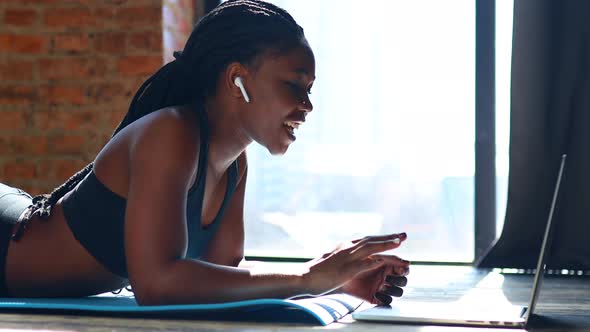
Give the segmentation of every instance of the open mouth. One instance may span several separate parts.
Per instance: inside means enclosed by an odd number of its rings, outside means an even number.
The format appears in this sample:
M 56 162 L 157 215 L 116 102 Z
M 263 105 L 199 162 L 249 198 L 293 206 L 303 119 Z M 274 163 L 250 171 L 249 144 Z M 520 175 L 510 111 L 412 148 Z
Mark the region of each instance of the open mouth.
M 285 121 L 283 124 L 289 136 L 292 140 L 295 140 L 296 139 L 295 135 L 295 131 L 301 124 L 301 122 L 295 121 Z

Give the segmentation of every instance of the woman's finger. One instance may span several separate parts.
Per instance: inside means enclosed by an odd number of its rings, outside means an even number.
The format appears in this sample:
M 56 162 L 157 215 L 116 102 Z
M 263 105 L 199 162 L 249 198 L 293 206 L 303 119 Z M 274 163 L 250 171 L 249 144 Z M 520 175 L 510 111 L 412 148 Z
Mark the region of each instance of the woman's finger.
M 409 266 L 393 266 L 393 274 L 400 276 L 407 276 L 409 273 Z
M 378 292 L 380 293 L 384 293 L 384 294 L 396 297 L 400 297 L 402 296 L 404 291 L 403 290 L 401 287 L 390 285 L 386 285 Z
M 388 295 L 381 292 L 377 292 L 374 296 L 374 297 L 378 302 L 377 304 L 385 305 L 389 305 L 392 301 L 392 300 L 391 296 Z
M 365 259 L 361 261 L 357 264 L 352 264 L 348 266 L 352 268 L 352 270 L 348 270 L 351 272 L 355 275 L 369 270 L 373 270 L 380 267 L 385 263 L 382 259 L 372 259 L 368 258 L 370 259 Z
M 397 238 L 398 238 L 402 241 L 403 241 L 407 238 L 407 234 L 405 232 L 401 233 L 396 233 L 384 235 L 371 236 L 367 236 L 362 238 L 353 240 L 352 243 L 355 244 L 361 241 L 384 241 L 391 240 Z
M 403 276 L 392 275 L 388 275 L 385 280 L 386 282 L 387 283 L 394 286 L 403 287 L 407 285 L 407 278 Z
M 411 264 L 410 261 L 405 260 L 397 256 L 393 255 L 376 254 L 371 256 L 373 258 L 380 258 L 384 260 L 386 265 L 399 266 L 408 266 Z
M 361 241 L 356 245 L 350 248 L 350 253 L 353 257 L 353 259 L 363 259 L 372 255 L 397 248 L 400 246 L 401 242 L 398 237 L 394 239 L 385 241 L 375 241 L 367 242 Z

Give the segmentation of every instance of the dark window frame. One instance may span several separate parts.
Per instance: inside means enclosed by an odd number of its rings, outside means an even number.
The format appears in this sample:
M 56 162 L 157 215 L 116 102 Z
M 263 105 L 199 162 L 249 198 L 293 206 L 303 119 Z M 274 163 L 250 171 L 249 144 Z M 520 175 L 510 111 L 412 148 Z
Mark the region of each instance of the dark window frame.
M 495 18 L 495 0 L 476 0 L 476 45 L 475 50 L 476 54 L 475 87 L 475 165 L 475 204 L 474 208 L 475 214 L 475 250 L 474 261 L 478 261 L 496 239 L 496 187 L 495 152 L 496 141 L 495 136 Z
M 474 239 L 474 262 L 481 258 L 496 238 L 496 181 L 495 158 L 495 40 L 495 0 L 476 0 L 475 25 L 476 42 L 475 51 L 475 166 L 474 189 Z M 284 262 L 289 261 L 294 262 L 307 260 L 302 258 L 254 256 L 248 256 L 249 259 Z M 204 13 L 208 13 L 219 4 L 221 0 L 203 0 Z M 439 265 L 441 262 L 419 262 Z

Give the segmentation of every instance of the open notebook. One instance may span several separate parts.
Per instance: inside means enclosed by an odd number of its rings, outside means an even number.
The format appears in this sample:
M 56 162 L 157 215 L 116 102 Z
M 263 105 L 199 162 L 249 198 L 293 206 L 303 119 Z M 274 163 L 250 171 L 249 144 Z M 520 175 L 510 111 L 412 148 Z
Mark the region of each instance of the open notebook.
M 93 315 L 135 317 L 172 318 L 211 320 L 296 323 L 320 325 L 326 325 L 338 320 L 359 307 L 363 301 L 350 295 L 342 294 L 334 294 L 319 297 L 293 300 L 267 299 L 260 299 L 212 304 L 159 305 L 155 306 L 138 306 L 133 296 L 109 295 L 104 295 L 81 298 L 0 298 L 0 312 L 22 312 L 88 314 Z

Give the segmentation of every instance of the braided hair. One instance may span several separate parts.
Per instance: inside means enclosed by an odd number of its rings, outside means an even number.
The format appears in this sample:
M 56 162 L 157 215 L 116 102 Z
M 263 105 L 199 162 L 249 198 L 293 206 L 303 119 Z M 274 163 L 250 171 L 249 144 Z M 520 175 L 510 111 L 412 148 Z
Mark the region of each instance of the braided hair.
M 111 138 L 132 122 L 152 112 L 169 106 L 189 104 L 198 105 L 192 109 L 197 111 L 207 97 L 214 95 L 219 74 L 232 62 L 238 62 L 244 65 L 255 65 L 256 56 L 265 51 L 273 51 L 279 54 L 301 45 L 305 37 L 303 30 L 285 10 L 275 5 L 259 0 L 230 0 L 219 5 L 201 19 L 195 26 L 182 52 L 174 52 L 175 60 L 165 65 L 143 83 L 133 98 L 128 111 L 112 135 Z M 90 163 L 49 194 L 43 194 L 34 197 L 12 239 L 17 240 L 21 237 L 34 215 L 46 220 L 50 216 L 52 208 L 60 198 L 75 187 L 93 168 L 93 163 Z

